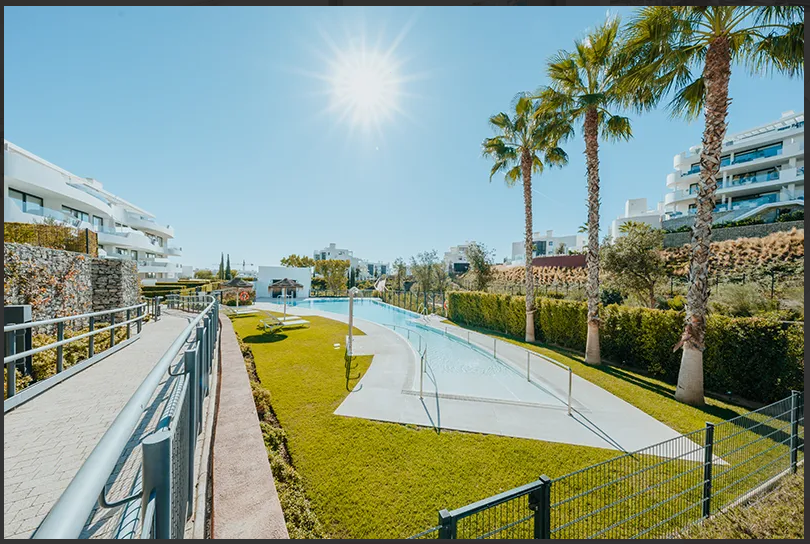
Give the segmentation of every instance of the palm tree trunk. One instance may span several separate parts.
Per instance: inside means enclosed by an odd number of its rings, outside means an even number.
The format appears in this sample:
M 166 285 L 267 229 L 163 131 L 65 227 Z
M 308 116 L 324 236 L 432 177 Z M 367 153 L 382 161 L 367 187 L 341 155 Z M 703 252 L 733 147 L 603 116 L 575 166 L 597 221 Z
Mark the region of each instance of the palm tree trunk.
M 535 342 L 534 308 L 534 288 L 532 259 L 533 247 L 533 233 L 531 179 L 532 155 L 528 152 L 523 152 L 521 158 L 521 166 L 523 181 L 525 212 L 525 270 L 526 292 L 525 296 L 526 308 L 526 325 L 525 338 L 526 342 Z
M 688 289 L 685 325 L 684 332 L 678 346 L 683 346 L 683 352 L 675 398 L 685 403 L 698 406 L 704 404 L 703 373 L 703 352 L 705 348 L 706 317 L 708 301 L 710 293 L 708 275 L 712 219 L 716 189 L 716 178 L 719 171 L 722 144 L 726 131 L 726 119 L 728 107 L 728 90 L 730 75 L 730 49 L 727 37 L 721 37 L 714 40 L 708 47 L 703 75 L 706 89 L 705 124 L 700 161 L 700 176 L 697 200 L 697 211 L 692 231 L 690 265 L 690 284 Z
M 588 314 L 585 362 L 591 364 L 601 364 L 599 338 L 599 267 L 599 183 L 598 130 L 598 115 L 596 109 L 592 108 L 586 112 L 584 124 L 584 132 L 588 185 L 588 247 L 586 259 L 588 277 L 586 290 L 587 296 Z

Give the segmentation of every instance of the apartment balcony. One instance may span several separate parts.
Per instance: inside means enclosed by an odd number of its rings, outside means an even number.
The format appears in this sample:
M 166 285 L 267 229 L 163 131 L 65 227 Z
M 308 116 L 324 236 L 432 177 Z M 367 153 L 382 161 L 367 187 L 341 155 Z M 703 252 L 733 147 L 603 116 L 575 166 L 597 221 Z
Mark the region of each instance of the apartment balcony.
M 174 237 L 174 229 L 169 225 L 162 225 L 156 222 L 154 218 L 128 213 L 127 212 L 125 221 L 127 225 L 136 229 L 145 231 L 168 238 Z
M 182 256 L 182 247 L 171 245 L 167 245 L 165 249 L 167 254 L 171 256 Z
M 695 199 L 697 192 L 697 188 L 691 188 L 689 189 L 681 189 L 675 190 L 665 194 L 664 204 L 666 205 L 671 204 L 682 201 Z
M 182 266 L 178 264 L 163 260 L 157 260 L 147 259 L 145 260 L 138 260 L 137 263 L 139 273 L 146 273 L 165 274 L 170 275 L 178 273 L 182 270 Z
M 87 213 L 98 215 L 112 215 L 112 209 L 109 203 L 86 191 L 75 188 L 78 180 L 61 171 L 54 166 L 44 162 L 36 160 L 7 146 L 4 150 L 4 180 L 13 179 L 8 185 L 11 189 L 16 189 L 43 198 L 56 199 L 69 206 L 81 209 Z
M 151 241 L 143 232 L 126 227 L 102 227 L 97 230 L 99 243 L 105 245 L 110 245 L 127 249 L 133 249 L 137 251 L 149 252 L 164 255 L 166 254 L 165 247 Z M 114 252 L 108 251 L 108 255 Z
M 35 223 L 43 223 L 49 221 L 53 221 L 59 224 L 79 228 L 87 228 L 95 230 L 92 225 L 64 212 L 28 203 L 23 205 L 20 201 L 7 197 L 4 200 L 4 222 Z

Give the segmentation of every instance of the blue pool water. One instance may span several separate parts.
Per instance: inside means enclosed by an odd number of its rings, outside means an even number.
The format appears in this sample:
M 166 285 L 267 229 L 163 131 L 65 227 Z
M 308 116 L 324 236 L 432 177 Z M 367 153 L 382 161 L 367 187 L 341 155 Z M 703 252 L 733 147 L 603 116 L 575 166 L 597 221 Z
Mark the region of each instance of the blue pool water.
M 354 317 L 385 325 L 395 325 L 416 330 L 427 345 L 427 367 L 424 390 L 437 391 L 441 394 L 562 406 L 563 402 L 536 384 L 530 383 L 512 367 L 495 359 L 488 353 L 461 340 L 446 336 L 442 333 L 419 323 L 419 315 L 373 299 L 355 299 L 354 304 Z M 306 299 L 290 303 L 296 307 L 309 308 L 348 316 L 349 299 Z M 419 350 L 420 342 L 418 336 L 412 334 L 409 341 L 415 349 Z M 419 373 L 417 369 L 411 388 L 418 391 Z M 406 331 L 394 326 L 395 331 L 407 338 Z

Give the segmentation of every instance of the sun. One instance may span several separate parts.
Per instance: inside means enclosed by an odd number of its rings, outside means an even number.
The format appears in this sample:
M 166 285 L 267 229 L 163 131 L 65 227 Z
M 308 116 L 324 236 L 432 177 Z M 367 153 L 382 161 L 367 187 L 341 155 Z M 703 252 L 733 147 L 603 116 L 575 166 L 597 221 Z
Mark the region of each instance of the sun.
M 336 40 L 321 26 L 319 30 L 326 48 L 316 48 L 316 54 L 326 62 L 321 71 L 306 73 L 326 84 L 317 94 L 324 96 L 324 112 L 337 121 L 336 125 L 347 124 L 350 132 L 358 131 L 382 136 L 384 126 L 391 125 L 399 117 L 408 117 L 403 108 L 404 99 L 415 96 L 408 93 L 405 87 L 411 80 L 423 78 L 423 74 L 405 74 L 406 60 L 398 50 L 415 20 L 414 16 L 391 41 L 386 40 L 382 30 L 385 25 L 376 25 L 377 37 L 370 39 L 365 24 L 344 29 L 344 40 Z
M 367 130 L 377 127 L 390 120 L 400 107 L 400 77 L 397 71 L 396 63 L 382 54 L 372 51 L 354 50 L 342 55 L 334 65 L 330 81 L 331 86 L 330 97 L 330 109 L 336 111 L 349 121 L 351 125 Z

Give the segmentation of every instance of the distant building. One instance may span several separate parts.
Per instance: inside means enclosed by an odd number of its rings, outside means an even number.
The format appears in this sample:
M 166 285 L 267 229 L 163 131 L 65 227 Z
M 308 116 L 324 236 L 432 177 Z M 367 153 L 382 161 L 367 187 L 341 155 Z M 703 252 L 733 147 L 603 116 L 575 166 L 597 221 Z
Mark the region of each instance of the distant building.
M 727 137 L 722 146 L 713 221 L 717 223 L 775 214 L 780 209 L 803 208 L 804 184 L 804 114 L 789 111 L 782 114 L 780 119 Z M 687 151 L 676 155 L 673 160 L 675 172 L 668 175 L 666 185 L 670 191 L 665 195 L 664 208 L 666 215 L 663 226 L 668 229 L 692 223 L 696 209 L 700 164 L 701 146 L 694 146 Z
M 268 289 L 272 283 L 285 279 L 294 280 L 303 286 L 299 289 L 294 292 L 288 294 L 291 298 L 302 299 L 310 297 L 312 272 L 310 268 L 306 267 L 299 268 L 279 266 L 259 266 L 257 278 L 254 282 L 254 287 L 257 299 L 264 299 L 271 300 L 280 296 L 280 293 L 271 293 Z
M 466 251 L 469 246 L 475 242 L 468 241 L 461 245 L 450 247 L 444 254 L 444 258 L 443 259 L 445 270 L 452 273 L 459 274 L 466 272 L 469 269 L 470 265 L 466 255 Z
M 331 243 L 326 247 L 313 253 L 313 257 L 315 261 L 324 260 L 346 260 L 350 261 L 351 268 L 355 269 L 358 280 L 374 279 L 388 273 L 390 267 L 388 263 L 378 262 L 371 262 L 354 256 L 351 250 L 341 248 L 337 248 L 335 243 Z
M 543 235 L 537 232 L 533 234 L 533 249 L 532 256 L 536 257 L 560 254 L 566 254 L 570 250 L 580 252 L 587 246 L 587 237 L 581 234 L 558 236 L 554 236 L 553 230 L 549 230 Z M 525 261 L 525 247 L 524 242 L 512 242 L 512 264 L 523 264 Z
M 173 280 L 185 275 L 184 266 L 176 259 L 182 256 L 182 249 L 171 242 L 174 237 L 174 228 L 158 222 L 153 215 L 141 208 L 105 190 L 100 182 L 92 178 L 80 177 L 4 139 L 4 222 L 43 223 L 51 221 L 97 232 L 100 257 L 123 259 L 136 261 L 139 278 L 146 284 L 161 280 Z
M 656 209 L 647 209 L 647 198 L 638 198 L 636 199 L 630 199 L 625 202 L 625 213 L 612 221 L 610 233 L 614 239 L 621 236 L 620 227 L 625 223 L 630 222 L 645 223 L 656 229 L 661 228 L 662 220 L 664 217 L 664 202 L 658 202 Z

